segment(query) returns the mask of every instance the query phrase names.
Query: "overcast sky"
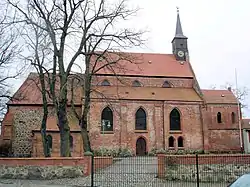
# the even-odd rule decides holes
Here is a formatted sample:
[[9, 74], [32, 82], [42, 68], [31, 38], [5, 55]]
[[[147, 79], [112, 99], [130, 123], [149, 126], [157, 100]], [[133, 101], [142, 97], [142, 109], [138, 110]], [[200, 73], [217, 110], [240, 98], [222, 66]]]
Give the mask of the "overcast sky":
[[[228, 82], [235, 85], [235, 68], [237, 68], [238, 76], [238, 87], [242, 87], [247, 86], [250, 90], [250, 83], [249, 85], [250, 76], [248, 72], [250, 68], [250, 23], [248, 20], [250, 13], [249, 9], [250, 5], [250, 1], [247, 0], [165, 0], [132, 0], [133, 4], [138, 5], [141, 9], [140, 13], [132, 22], [136, 28], [145, 28], [149, 31], [148, 36], [147, 47], [139, 50], [142, 52], [167, 53], [172, 53], [171, 42], [174, 36], [176, 23], [176, 7], [178, 6], [180, 10], [180, 17], [184, 34], [189, 38], [188, 41], [190, 59], [201, 88], [209, 88], [213, 85], [217, 85], [218, 88]], [[250, 118], [250, 110], [245, 109], [244, 114]], [[250, 107], [250, 102], [248, 98], [247, 102]], [[21, 84], [16, 84], [17, 88]]]
[[[147, 48], [140, 51], [159, 53], [172, 53], [171, 42], [175, 33], [176, 19], [176, 7], [178, 6], [180, 10], [180, 16], [184, 33], [188, 38], [189, 51], [191, 63], [193, 67], [198, 80], [202, 88], [210, 88], [213, 84], [219, 87], [227, 82], [229, 82], [235, 85], [235, 68], [237, 69], [238, 79], [238, 87], [242, 87], [246, 86], [250, 89], [250, 38], [250, 23], [248, 19], [250, 16], [250, 1], [248, 0], [188, 0], [159, 0], [155, 1], [149, 0], [134, 0], [134, 2], [142, 8], [136, 20], [138, 26], [148, 28], [150, 37], [147, 43]], [[250, 118], [250, 110], [247, 109], [243, 112]], [[247, 103], [250, 105], [249, 98]]]

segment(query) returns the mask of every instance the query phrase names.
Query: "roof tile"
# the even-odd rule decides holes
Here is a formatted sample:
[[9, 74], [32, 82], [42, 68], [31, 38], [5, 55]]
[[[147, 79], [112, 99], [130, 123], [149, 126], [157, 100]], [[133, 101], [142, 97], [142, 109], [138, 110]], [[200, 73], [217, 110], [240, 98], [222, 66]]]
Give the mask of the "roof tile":
[[207, 104], [208, 103], [214, 103], [229, 104], [227, 103], [237, 104], [237, 100], [235, 96], [232, 91], [226, 90], [202, 90], [203, 96], [204, 94], [204, 98]]
[[[128, 75], [151, 76], [158, 76], [181, 77], [193, 77], [193, 74], [191, 70], [189, 62], [185, 62], [181, 63], [175, 59], [174, 55], [170, 54], [143, 53], [112, 53], [110, 52], [105, 55], [105, 59], [97, 61], [96, 65], [94, 69], [95, 71], [102, 66], [107, 66], [96, 72], [99, 74], [114, 74], [114, 71], [118, 75]], [[95, 60], [94, 58], [92, 62], [94, 64]], [[113, 64], [113, 62], [117, 62]]]
[[112, 87], [98, 86], [94, 88], [94, 91], [92, 95], [92, 98], [108, 98], [118, 99], [139, 100], [157, 100], [176, 101], [202, 101], [201, 99], [195, 91], [194, 89], [190, 88], [167, 88], [145, 87]]

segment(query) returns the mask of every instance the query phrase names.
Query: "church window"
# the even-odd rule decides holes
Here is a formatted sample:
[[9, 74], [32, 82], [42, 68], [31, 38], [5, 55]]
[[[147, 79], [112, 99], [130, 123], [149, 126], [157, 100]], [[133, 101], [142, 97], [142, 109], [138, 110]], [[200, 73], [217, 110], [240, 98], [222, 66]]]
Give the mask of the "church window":
[[136, 81], [133, 81], [132, 86], [135, 87], [141, 87], [142, 85], [138, 80], [134, 80]]
[[110, 82], [108, 80], [104, 80], [101, 84], [101, 86], [110, 86]]
[[173, 109], [170, 114], [170, 130], [181, 130], [180, 119], [180, 114], [178, 110], [177, 109]]
[[139, 108], [137, 111], [135, 116], [136, 120], [135, 129], [138, 130], [146, 130], [147, 126], [146, 127], [147, 122], [146, 117], [146, 112], [143, 110], [145, 109]]
[[222, 117], [220, 112], [218, 112], [217, 115], [217, 123], [222, 123]]
[[236, 121], [236, 117], [234, 112], [232, 112], [231, 115], [232, 124], [234, 124]]
[[101, 116], [101, 131], [113, 131], [113, 114], [112, 110], [108, 107], [107, 107], [103, 109]]
[[171, 85], [168, 81], [164, 81], [163, 85], [161, 86], [165, 88], [170, 88], [171, 86]]
[[168, 144], [169, 142], [169, 147], [172, 148], [174, 147], [174, 143], [175, 141], [174, 137], [170, 136], [172, 137], [169, 137], [169, 141]]
[[184, 147], [183, 144], [183, 137], [180, 136], [178, 139], [178, 147]]

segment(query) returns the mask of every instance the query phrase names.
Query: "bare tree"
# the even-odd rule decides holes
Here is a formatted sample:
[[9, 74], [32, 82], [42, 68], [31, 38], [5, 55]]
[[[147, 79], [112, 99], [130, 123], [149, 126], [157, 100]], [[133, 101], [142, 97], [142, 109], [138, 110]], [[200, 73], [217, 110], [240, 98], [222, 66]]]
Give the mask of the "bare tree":
[[237, 98], [239, 100], [241, 108], [246, 108], [249, 106], [246, 103], [246, 99], [248, 95], [249, 91], [247, 87], [238, 87], [236, 90], [236, 87], [231, 83], [228, 82], [221, 86], [222, 89], [231, 89], [231, 90]]
[[[137, 12], [137, 9], [128, 9], [127, 0], [114, 1], [104, 0], [80, 0], [76, 1], [72, 0], [56, 0], [52, 1], [40, 0], [27, 1], [22, 3], [14, 0], [7, 0], [10, 5], [19, 13], [14, 23], [24, 23], [28, 25], [33, 25], [41, 29], [48, 34], [51, 43], [52, 59], [52, 73], [50, 91], [57, 114], [61, 140], [61, 156], [70, 156], [69, 143], [69, 138], [70, 128], [68, 122], [67, 113], [68, 80], [72, 71], [72, 67], [77, 64], [85, 68], [84, 77], [84, 104], [79, 124], [81, 128], [85, 151], [91, 151], [88, 133], [87, 132], [87, 117], [89, 110], [91, 86], [91, 78], [97, 71], [91, 64], [93, 57], [98, 57], [94, 64], [97, 64], [99, 58], [106, 59], [105, 55], [107, 51], [125, 49], [134, 46], [138, 46], [142, 44], [141, 36], [143, 32], [121, 27], [120, 23], [127, 20]], [[55, 93], [56, 81], [56, 77], [57, 73], [59, 78], [59, 92]], [[115, 64], [118, 60], [111, 62], [108, 59], [106, 65], [102, 65], [99, 69]]]
[[16, 59], [17, 59], [19, 54], [21, 50], [21, 47], [17, 44], [16, 40], [19, 34], [18, 33], [16, 29], [10, 25], [6, 24], [5, 24], [7, 20], [7, 9], [5, 5], [0, 4], [0, 9], [2, 13], [0, 16], [0, 118], [2, 118], [4, 113], [6, 112], [6, 102], [11, 99], [12, 99], [11, 92], [14, 90], [10, 90], [11, 86], [11, 81], [12, 81], [18, 78], [24, 70], [25, 67], [24, 64], [18, 63]]
[[48, 140], [46, 133], [48, 113], [49, 113], [48, 109], [48, 105], [51, 99], [50, 89], [51, 83], [50, 73], [51, 56], [51, 52], [50, 48], [51, 44], [48, 38], [49, 38], [48, 33], [36, 25], [30, 24], [32, 25], [27, 25], [24, 29], [22, 33], [25, 43], [30, 52], [29, 56], [25, 57], [25, 60], [30, 62], [31, 65], [35, 68], [38, 75], [30, 78], [37, 87], [41, 93], [42, 97], [43, 107], [43, 116], [40, 129], [42, 138], [44, 157], [50, 157], [51, 155], [49, 147]]

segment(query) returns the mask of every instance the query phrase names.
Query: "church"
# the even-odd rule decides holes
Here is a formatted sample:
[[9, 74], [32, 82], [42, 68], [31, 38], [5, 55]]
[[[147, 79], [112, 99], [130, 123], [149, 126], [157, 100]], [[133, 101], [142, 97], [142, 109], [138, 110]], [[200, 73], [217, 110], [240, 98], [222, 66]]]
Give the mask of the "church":
[[[239, 118], [241, 121], [241, 113], [239, 116], [237, 99], [230, 89], [224, 90], [213, 90], [201, 89], [189, 60], [188, 39], [183, 32], [179, 13], [177, 13], [176, 31], [172, 43], [172, 53], [168, 54], [146, 53], [126, 53], [133, 57], [136, 62], [126, 64], [127, 71], [119, 72], [115, 75], [109, 70], [102, 69], [96, 73], [92, 83], [98, 91], [107, 97], [101, 97], [96, 94], [91, 96], [91, 103], [88, 128], [92, 147], [95, 150], [103, 148], [112, 149], [128, 149], [135, 155], [144, 155], [153, 150], [164, 150], [175, 151], [179, 150], [188, 151], [240, 151], [242, 147], [239, 125]], [[3, 120], [2, 127], [1, 141], [9, 142], [12, 147], [13, 155], [29, 154], [34, 157], [43, 156], [40, 128], [42, 116], [42, 95], [31, 79], [38, 76], [34, 73], [31, 73], [14, 95], [23, 94], [24, 98], [20, 100], [13, 100], [8, 102], [8, 111]], [[56, 116], [51, 105], [47, 125], [47, 132], [50, 142], [52, 156], [59, 156], [60, 139]], [[82, 140], [77, 120], [71, 116], [69, 107], [70, 143], [72, 156], [83, 156]], [[80, 91], [75, 93], [76, 97], [75, 102], [77, 109], [81, 111], [82, 93]]]

